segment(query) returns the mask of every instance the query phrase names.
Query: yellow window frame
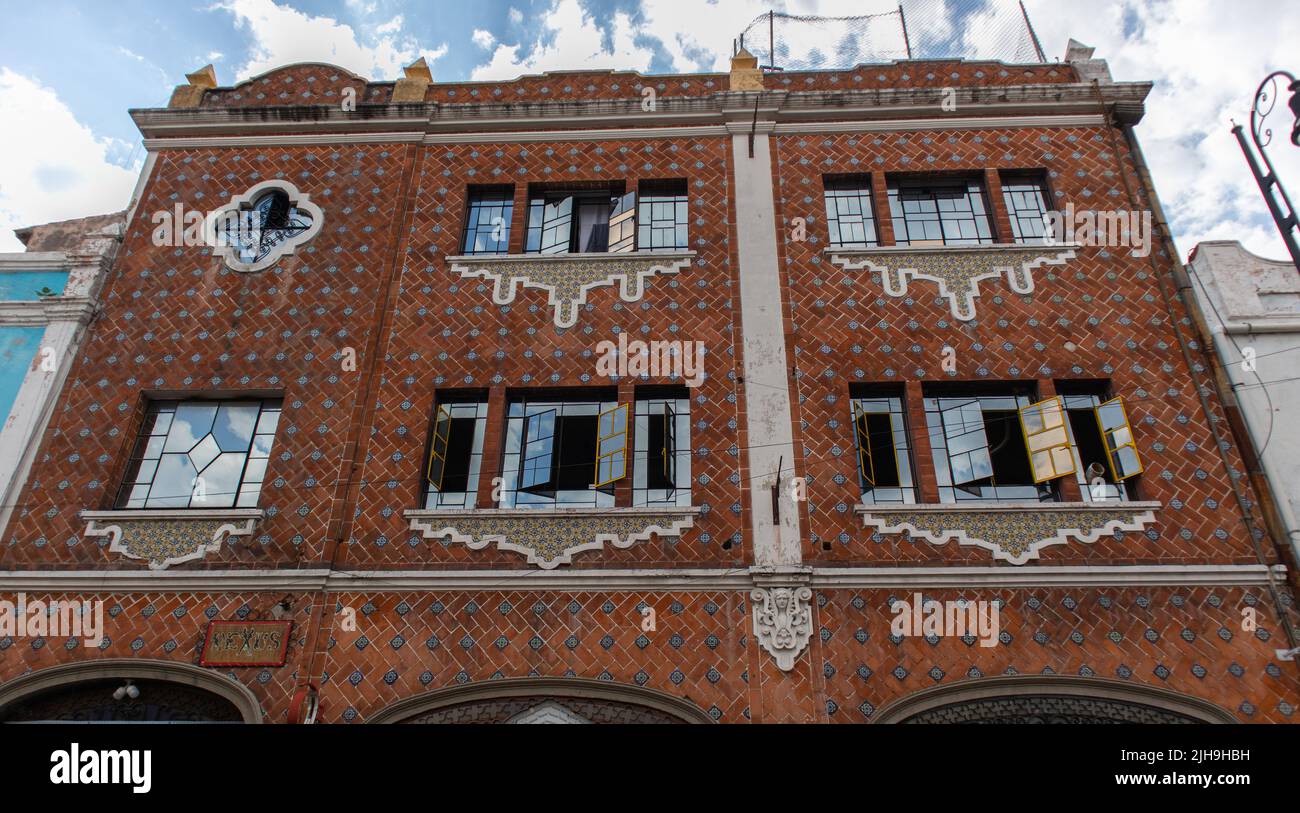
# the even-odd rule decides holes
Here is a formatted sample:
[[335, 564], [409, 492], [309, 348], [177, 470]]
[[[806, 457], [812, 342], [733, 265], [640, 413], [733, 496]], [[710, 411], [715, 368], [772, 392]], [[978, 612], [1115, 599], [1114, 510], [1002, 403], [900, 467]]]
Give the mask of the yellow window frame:
[[856, 401], [853, 405], [854, 427], [857, 446], [858, 467], [861, 478], [868, 485], [874, 488], [875, 482], [874, 461], [866, 419], [867, 413]]
[[1035, 485], [1076, 473], [1078, 467], [1071, 442], [1066, 414], [1061, 397], [1057, 396], [1018, 409], [1019, 421]]
[[[1144, 467], [1136, 446], [1133, 432], [1122, 396], [1118, 396], [1100, 405], [1093, 410], [1107, 455], [1107, 461], [1115, 482], [1121, 482], [1143, 473]], [[1122, 475], [1116, 462], [1118, 454], [1125, 449], [1129, 449], [1137, 465], [1137, 470]], [[1108, 427], [1102, 419], [1102, 411], [1117, 406], [1123, 421]], [[1121, 443], [1111, 443], [1116, 435], [1127, 439]]]
[[[440, 405], [436, 414], [432, 441], [430, 449], [430, 454], [426, 468], [426, 480], [440, 492], [446, 468], [446, 455], [449, 444], [449, 437], [452, 420], [451, 409], [446, 405]], [[443, 463], [438, 469], [436, 482], [434, 478], [434, 462]]]
[[[627, 474], [627, 453], [629, 429], [629, 405], [621, 404], [598, 414], [597, 458], [595, 464], [594, 487], [599, 488], [625, 478]], [[606, 441], [618, 439], [621, 434], [621, 444], [605, 452]], [[610, 461], [608, 478], [602, 479], [601, 470], [606, 460]], [[620, 424], [614, 416], [622, 411], [622, 431], [616, 429]], [[616, 457], [621, 464], [616, 476], [614, 462]], [[610, 416], [609, 424], [606, 424], [606, 416]], [[605, 432], [606, 425], [610, 427], [610, 432]]]

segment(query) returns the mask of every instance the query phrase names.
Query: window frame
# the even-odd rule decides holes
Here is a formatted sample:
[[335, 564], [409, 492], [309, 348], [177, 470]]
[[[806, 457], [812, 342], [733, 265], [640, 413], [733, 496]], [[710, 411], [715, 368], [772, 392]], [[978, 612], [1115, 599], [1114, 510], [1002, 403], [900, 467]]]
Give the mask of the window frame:
[[[873, 248], [878, 247], [880, 237], [875, 205], [875, 196], [870, 175], [857, 176], [823, 176], [823, 203], [827, 221], [828, 247], [850, 249]], [[856, 215], [861, 222], [857, 224], [863, 231], [864, 240], [843, 240], [843, 214], [838, 201], [856, 199], [859, 211]], [[832, 200], [836, 204], [832, 212]]]
[[[422, 499], [425, 509], [470, 508], [476, 507], [489, 412], [487, 397], [456, 393], [441, 396], [436, 404], [430, 426], [422, 483]], [[474, 434], [471, 439], [465, 491], [444, 491], [446, 468], [446, 457], [452, 446], [452, 433], [456, 420], [474, 420]], [[433, 460], [438, 452], [438, 423], [444, 412], [448, 417], [448, 428], [442, 451], [444, 466], [439, 483], [435, 484], [429, 475]]]
[[[1001, 172], [999, 178], [1002, 189], [1003, 199], [1011, 227], [1011, 238], [1013, 243], [1023, 245], [1051, 245], [1055, 239], [1050, 233], [1047, 215], [1055, 211], [1052, 194], [1045, 172], [1029, 171]], [[1019, 207], [1013, 196], [1028, 194], [1028, 187], [1037, 192], [1041, 207], [1037, 210]], [[1025, 235], [1024, 224], [1034, 224], [1035, 229], [1041, 229], [1041, 234]]]
[[[911, 447], [905, 393], [872, 392], [852, 395], [850, 399], [850, 416], [860, 496], [862, 504], [909, 505], [917, 503], [919, 490], [913, 468], [913, 451]], [[899, 482], [897, 486], [876, 484], [875, 455], [871, 448], [871, 435], [864, 438], [863, 429], [869, 429], [869, 421], [859, 421], [870, 415], [887, 415], [890, 422], [890, 441]], [[863, 464], [864, 450], [872, 470], [869, 478]]]
[[[690, 248], [689, 210], [689, 185], [685, 179], [641, 181], [638, 185], [637, 220], [635, 225], [636, 241], [636, 251], [686, 251]], [[655, 218], [661, 206], [671, 206], [673, 214], [670, 226], [657, 225], [668, 221], [663, 218]], [[658, 244], [656, 233], [671, 231], [673, 235], [672, 245]]]
[[[220, 510], [257, 507], [270, 469], [271, 456], [283, 411], [283, 398], [279, 396], [189, 397], [149, 399], [121, 480], [113, 501], [114, 510], [143, 511], [186, 510]], [[185, 456], [194, 473], [184, 504], [149, 505], [165, 456]], [[218, 420], [224, 408], [256, 406], [258, 410], [243, 451], [225, 449], [216, 437]], [[177, 414], [182, 408], [209, 408], [214, 410], [205, 432], [187, 448], [171, 448], [172, 431], [178, 427]], [[243, 457], [233, 492], [224, 492], [214, 495], [199, 486], [207, 473], [224, 455], [239, 454]], [[217, 452], [200, 469], [191, 455], [211, 437]], [[228, 493], [233, 495], [228, 505], [211, 498]], [[257, 479], [250, 478], [250, 465], [260, 469]], [[178, 495], [167, 495], [157, 499], [174, 501], [182, 498]], [[159, 437], [156, 456], [149, 456], [151, 448]], [[260, 441], [265, 443], [265, 454], [258, 454]], [[148, 479], [140, 479], [149, 462]], [[161, 432], [157, 431], [164, 415], [166, 420]], [[271, 415], [270, 426], [266, 427], [263, 420]], [[137, 496], [137, 488], [145, 488], [143, 495]]]
[[[464, 225], [461, 237], [460, 251], [463, 256], [483, 256], [504, 255], [509, 253], [514, 205], [514, 186], [471, 186], [467, 189]], [[488, 210], [496, 210], [503, 223], [503, 235], [501, 241], [495, 241], [496, 247], [480, 249], [475, 247], [483, 226], [482, 213]], [[490, 219], [486, 225], [489, 231], [495, 228]]]
[[[1053, 481], [1025, 484], [999, 484], [995, 456], [1001, 446], [995, 446], [987, 433], [989, 418], [984, 414], [990, 412], [1009, 413], [999, 420], [1011, 421], [1005, 428], [1004, 443], [1013, 436], [1023, 439], [1019, 416], [1020, 409], [1034, 404], [1038, 400], [1030, 389], [1023, 385], [1009, 384], [1004, 387], [987, 387], [973, 388], [966, 392], [935, 388], [925, 394], [923, 401], [940, 504], [1019, 502], [1058, 502], [1061, 496]], [[954, 477], [948, 441], [950, 435], [947, 424], [942, 421], [942, 412], [971, 403], [978, 408], [981, 420], [979, 430], [984, 437], [990, 472], [988, 476], [957, 483]], [[1032, 478], [1033, 470], [1026, 455], [1025, 464]], [[975, 434], [973, 428], [960, 435]], [[955, 453], [968, 455], [973, 449]], [[963, 428], [969, 422], [963, 417]], [[989, 483], [974, 484], [984, 479]]]
[[[996, 243], [995, 223], [983, 179], [966, 174], [925, 177], [887, 177], [888, 203], [896, 245], [921, 248], [939, 248], [955, 246], [990, 245]], [[933, 203], [934, 217], [909, 217], [903, 192], [921, 190], [929, 192], [928, 199]], [[943, 190], [962, 189], [961, 199], [965, 201], [970, 212], [970, 217], [944, 217], [945, 210], [937, 193]], [[962, 231], [960, 223], [970, 220], [976, 236], [950, 238], [945, 224], [950, 222], [958, 224], [958, 231]], [[931, 237], [917, 238], [913, 233], [917, 225], [937, 223], [938, 238]], [[928, 234], [930, 230], [924, 227], [922, 231]], [[912, 215], [929, 214], [921, 211]]]
[[[632, 478], [632, 506], [637, 507], [654, 507], [661, 506], [690, 507], [692, 495], [692, 462], [690, 400], [688, 392], [670, 392], [637, 393], [633, 410]], [[670, 431], [664, 431], [664, 448], [659, 454], [659, 461], [665, 473], [665, 479], [671, 481], [671, 488], [651, 488], [649, 475], [651, 463], [650, 434], [650, 422], [663, 416], [665, 430], [670, 416], [672, 422]], [[671, 476], [666, 475], [669, 468], [672, 472]]]

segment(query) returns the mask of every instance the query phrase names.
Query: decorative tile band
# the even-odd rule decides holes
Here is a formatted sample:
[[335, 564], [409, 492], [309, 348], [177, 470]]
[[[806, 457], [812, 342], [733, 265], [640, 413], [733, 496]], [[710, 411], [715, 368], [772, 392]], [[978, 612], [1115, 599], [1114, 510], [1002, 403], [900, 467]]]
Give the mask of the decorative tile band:
[[576, 325], [580, 308], [586, 304], [588, 292], [596, 288], [618, 285], [620, 298], [627, 302], [639, 301], [644, 295], [646, 280], [660, 274], [675, 274], [689, 266], [695, 252], [663, 253], [475, 256], [449, 257], [450, 270], [464, 278], [480, 277], [494, 282], [492, 300], [499, 305], [512, 304], [520, 287], [544, 290], [548, 293], [547, 305], [554, 310], [554, 321], [557, 327], [566, 328]]
[[206, 554], [219, 551], [222, 543], [229, 537], [250, 537], [262, 515], [260, 510], [226, 511], [200, 511], [186, 517], [182, 511], [167, 511], [151, 517], [145, 512], [82, 512], [82, 518], [89, 520], [83, 535], [89, 538], [109, 537], [109, 551], [131, 559], [147, 561], [151, 570], [163, 570], [173, 565], [204, 558]]
[[961, 545], [972, 545], [992, 550], [993, 558], [1019, 565], [1038, 558], [1040, 549], [1074, 540], [1089, 544], [1117, 531], [1138, 532], [1155, 521], [1154, 512], [1161, 503], [1075, 503], [971, 506], [957, 505], [893, 506], [859, 505], [855, 510], [863, 515], [864, 525], [884, 534], [907, 533], [939, 546], [955, 540]]
[[1032, 270], [1045, 266], [1058, 266], [1077, 256], [1072, 246], [997, 245], [953, 247], [930, 249], [892, 248], [831, 251], [831, 260], [848, 271], [868, 270], [881, 274], [882, 286], [887, 295], [898, 298], [906, 297], [911, 278], [937, 283], [940, 296], [948, 300], [954, 318], [960, 321], [973, 321], [976, 317], [976, 299], [980, 294], [979, 285], [981, 281], [1005, 276], [1009, 287], [1014, 293], [1028, 294], [1036, 290]]
[[407, 511], [411, 530], [421, 532], [423, 539], [445, 539], [465, 545], [471, 550], [480, 550], [494, 543], [499, 550], [523, 554], [527, 562], [547, 571], [572, 562], [573, 556], [584, 551], [603, 549], [606, 543], [618, 549], [626, 549], [639, 542], [646, 542], [655, 534], [664, 537], [680, 537], [685, 530], [692, 527], [696, 511], [692, 509], [626, 512], [616, 509], [581, 512], [518, 510], [470, 511]]

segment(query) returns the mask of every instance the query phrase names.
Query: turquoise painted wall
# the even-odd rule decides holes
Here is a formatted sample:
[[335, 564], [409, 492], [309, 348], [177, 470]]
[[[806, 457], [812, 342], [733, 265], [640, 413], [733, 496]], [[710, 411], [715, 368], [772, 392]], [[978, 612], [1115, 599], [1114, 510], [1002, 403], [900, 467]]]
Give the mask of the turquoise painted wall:
[[39, 299], [37, 292], [44, 287], [54, 292], [55, 295], [62, 295], [69, 275], [68, 271], [50, 271], [48, 272], [18, 272], [0, 273], [0, 301], [33, 301]]
[[41, 326], [22, 327], [6, 326], [0, 328], [0, 419], [6, 420], [25, 377], [39, 351], [45, 328]]

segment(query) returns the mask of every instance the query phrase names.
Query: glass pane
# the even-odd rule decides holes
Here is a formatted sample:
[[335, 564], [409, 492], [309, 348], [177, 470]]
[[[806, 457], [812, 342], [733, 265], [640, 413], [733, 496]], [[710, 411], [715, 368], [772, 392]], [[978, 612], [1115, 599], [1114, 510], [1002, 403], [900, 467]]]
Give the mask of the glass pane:
[[260, 492], [260, 484], [244, 485], [240, 490], [239, 496], [236, 507], [256, 507]]
[[150, 437], [145, 449], [144, 454], [144, 458], [157, 458], [162, 452], [167, 439], [165, 435], [157, 435]]
[[257, 403], [236, 404], [228, 403], [220, 407], [213, 426], [213, 436], [222, 451], [231, 452], [245, 452], [249, 447], [258, 418], [260, 407]]
[[188, 506], [197, 473], [187, 454], [165, 454], [161, 459], [147, 505], [150, 508], [184, 508]]
[[252, 457], [265, 457], [269, 456], [272, 445], [273, 435], [259, 435], [255, 437], [251, 454]]
[[264, 478], [266, 469], [269, 461], [265, 458], [249, 459], [245, 468], [244, 483], [257, 482], [261, 482]]
[[195, 504], [205, 507], [228, 507], [234, 504], [245, 459], [245, 454], [225, 453], [200, 473], [207, 499], [201, 501], [195, 500]]
[[210, 433], [218, 408], [217, 404], [188, 403], [177, 406], [174, 421], [169, 432], [165, 448], [165, 452], [187, 452], [202, 438]]
[[280, 409], [269, 409], [262, 412], [257, 425], [256, 432], [259, 434], [273, 434], [275, 433], [280, 415]]
[[189, 456], [196, 470], [201, 472], [222, 453], [213, 435], [207, 435], [190, 451]]

